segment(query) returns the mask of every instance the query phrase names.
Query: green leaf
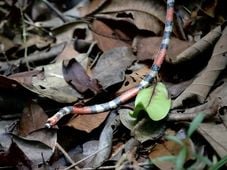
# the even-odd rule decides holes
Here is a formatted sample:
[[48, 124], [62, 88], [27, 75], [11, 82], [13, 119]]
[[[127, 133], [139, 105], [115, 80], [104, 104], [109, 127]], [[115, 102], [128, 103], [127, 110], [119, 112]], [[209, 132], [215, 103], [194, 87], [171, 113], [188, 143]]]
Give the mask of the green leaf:
[[227, 164], [227, 155], [225, 156], [213, 166], [208, 170], [218, 170], [219, 169], [226, 164]]
[[139, 112], [142, 110], [146, 111], [151, 119], [155, 121], [158, 121], [166, 117], [171, 107], [171, 100], [168, 95], [168, 92], [164, 84], [160, 82], [155, 86], [156, 87], [152, 86], [141, 90], [138, 94], [135, 101], [135, 109], [133, 113], [131, 113], [131, 116], [136, 117], [138, 117]]
[[179, 153], [177, 157], [176, 158], [176, 170], [183, 170], [183, 166], [185, 162], [187, 155], [187, 148], [186, 147], [182, 147], [182, 148]]
[[191, 123], [187, 132], [187, 137], [191, 137], [191, 136], [201, 123], [203, 120], [205, 116], [203, 113], [199, 113], [194, 119]]
[[159, 162], [166, 161], [174, 163], [176, 162], [176, 156], [169, 155], [171, 156], [163, 156], [153, 159], [152, 162], [153, 163]]

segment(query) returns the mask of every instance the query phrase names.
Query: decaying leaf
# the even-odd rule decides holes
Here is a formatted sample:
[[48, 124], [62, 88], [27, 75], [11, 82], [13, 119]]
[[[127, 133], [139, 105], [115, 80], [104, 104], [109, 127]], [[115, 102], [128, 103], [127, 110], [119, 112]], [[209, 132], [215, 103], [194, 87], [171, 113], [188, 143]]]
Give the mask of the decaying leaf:
[[[133, 43], [134, 50], [137, 54], [137, 58], [140, 60], [150, 60], [154, 59], [155, 55], [157, 52], [159, 48], [161, 40], [161, 37], [136, 37], [134, 40], [134, 45]], [[166, 61], [172, 63], [172, 61], [175, 61], [175, 57], [183, 51], [192, 45], [192, 43], [185, 41], [172, 37], [170, 43], [167, 54]]]
[[[116, 95], [119, 95], [124, 92], [130, 89], [131, 88], [132, 88], [139, 84], [144, 77], [150, 70], [150, 69], [147, 65], [143, 64], [134, 63], [136, 64], [133, 65], [129, 68], [128, 69], [129, 73], [126, 72], [125, 77], [124, 83], [123, 84], [120, 89], [116, 92]], [[132, 72], [132, 73], [129, 72], [133, 71]]]
[[[152, 148], [150, 152], [149, 157], [151, 160], [155, 160], [157, 158], [164, 156], [177, 156], [181, 149], [181, 145], [173, 141], [167, 140], [162, 140], [160, 143], [156, 144], [154, 148]], [[176, 167], [175, 163], [168, 161], [153, 161], [154, 164], [162, 170], [168, 170], [175, 169]], [[189, 153], [187, 156], [187, 160], [191, 159], [193, 153], [195, 152], [193, 144], [191, 140], [192, 139], [181, 139], [184, 144], [186, 145], [189, 152]], [[172, 134], [173, 136], [174, 132], [173, 131], [167, 130], [167, 132], [165, 132], [169, 135]]]
[[196, 99], [199, 103], [203, 103], [205, 100], [211, 88], [221, 72], [226, 68], [227, 63], [227, 59], [226, 55], [227, 51], [227, 41], [226, 43], [227, 37], [227, 28], [226, 26], [224, 30], [221, 37], [215, 46], [210, 60], [208, 64], [199, 77], [197, 77], [189, 87], [173, 102], [172, 108], [175, 108], [183, 105], [186, 100], [192, 98]]
[[93, 94], [98, 94], [100, 91], [101, 90], [100, 85], [99, 85], [97, 80], [93, 79], [90, 78], [84, 69], [75, 59], [72, 59], [68, 61], [63, 61], [63, 72], [64, 78], [68, 84], [69, 84], [75, 89], [82, 94], [85, 94], [89, 92], [93, 92]]
[[134, 130], [133, 129], [138, 122], [136, 118], [133, 118], [129, 113], [133, 110], [127, 109], [121, 109], [118, 111], [120, 118], [120, 120], [123, 125], [130, 130]]
[[32, 163], [29, 159], [18, 146], [15, 142], [11, 142], [11, 146], [7, 149], [9, 150], [1, 151], [0, 156], [0, 165], [2, 168], [6, 168], [14, 166], [16, 167], [32, 169]]
[[134, 1], [128, 0], [115, 0], [105, 4], [105, 8], [101, 8], [97, 10], [93, 13], [94, 17], [97, 14], [109, 14], [114, 13], [116, 18], [124, 17], [124, 16], [130, 19], [132, 23], [133, 21], [135, 25], [142, 30], [147, 30], [152, 31], [157, 34], [161, 31], [160, 26], [158, 29], [154, 29], [161, 25], [162, 28], [162, 26], [161, 22], [164, 23], [165, 17], [165, 5], [163, 2], [156, 0], [151, 1], [147, 0]]
[[65, 103], [69, 103], [77, 101], [77, 99], [82, 97], [79, 93], [67, 84], [64, 79], [62, 71], [62, 64], [63, 63], [59, 62], [58, 63], [50, 64], [45, 66], [37, 67], [36, 70], [39, 70], [39, 74], [33, 75], [31, 79], [32, 84], [24, 84], [22, 85], [34, 92], [40, 94], [38, 95], [44, 96], [59, 102]]
[[121, 47], [129, 47], [131, 40], [132, 42], [132, 37], [128, 36], [129, 32], [125, 31], [126, 27], [121, 28], [120, 26], [123, 25], [116, 22], [116, 23], [112, 21], [107, 22], [107, 21], [105, 22], [101, 20], [96, 20], [92, 23], [92, 27], [93, 33], [94, 38], [97, 42], [98, 47], [104, 52], [106, 52], [114, 48]]
[[79, 115], [74, 118], [71, 119], [67, 125], [79, 130], [84, 131], [88, 133], [89, 133], [96, 128], [100, 126], [101, 123], [103, 123], [108, 115], [108, 112], [102, 112], [104, 113], [100, 113], [93, 115], [94, 114], [90, 115]]
[[33, 166], [36, 167], [44, 160], [47, 161], [53, 153], [53, 152], [52, 148], [51, 148], [45, 144], [39, 141], [34, 140], [30, 140], [16, 136], [17, 135], [7, 134], [3, 135], [5, 136], [1, 136], [0, 144], [5, 148], [8, 148], [12, 142], [12, 141], [17, 144], [17, 145], [27, 158], [31, 161]]
[[115, 48], [103, 54], [100, 58], [92, 71], [93, 75], [93, 78], [97, 79], [104, 89], [108, 88], [109, 87], [118, 83], [121, 83], [125, 78], [125, 72], [127, 68], [128, 67], [135, 61], [135, 57], [130, 49], [126, 47], [121, 47], [123, 48]]
[[[227, 155], [227, 141], [226, 137], [227, 133], [226, 130], [226, 126], [223, 124], [219, 124], [208, 122], [210, 123], [202, 123], [198, 129], [198, 131], [209, 143], [214, 149], [221, 158]], [[226, 120], [225, 123], [226, 125]]]
[[164, 132], [165, 128], [166, 127], [164, 123], [160, 121], [159, 122], [150, 120], [148, 118], [144, 118], [138, 122], [134, 128], [133, 127], [132, 133], [136, 139], [142, 143], [147, 141], [151, 141], [156, 140], [162, 136]]
[[167, 57], [166, 60], [171, 63], [176, 64], [185, 61], [189, 60], [199, 55], [200, 54], [205, 50], [212, 47], [214, 44], [222, 34], [222, 30], [221, 26], [219, 26], [217, 27], [205, 36], [200, 40], [194, 44], [189, 48], [185, 49], [185, 51], [184, 51], [178, 55], [173, 58], [171, 58]]
[[30, 104], [29, 102], [23, 111], [19, 126], [19, 134], [22, 136], [26, 136], [31, 132], [38, 129], [43, 128], [48, 117], [43, 110], [38, 104], [31, 102]]

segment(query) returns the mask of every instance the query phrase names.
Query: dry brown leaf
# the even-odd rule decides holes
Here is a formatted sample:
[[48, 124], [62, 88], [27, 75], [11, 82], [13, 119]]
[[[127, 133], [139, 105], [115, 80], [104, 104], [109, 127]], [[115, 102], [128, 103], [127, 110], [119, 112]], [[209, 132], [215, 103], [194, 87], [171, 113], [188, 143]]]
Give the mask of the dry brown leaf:
[[133, 21], [136, 26], [141, 29], [146, 30], [152, 31], [157, 34], [161, 31], [163, 30], [161, 29], [153, 29], [155, 28], [162, 23], [164, 23], [165, 19], [165, 4], [163, 1], [155, 0], [152, 1], [148, 0], [139, 0], [141, 1], [133, 0], [135, 1], [129, 0], [113, 0], [108, 4], [104, 7], [100, 9], [97, 13], [101, 14], [112, 13], [116, 13], [116, 16], [120, 17], [123, 13], [122, 17], [125, 14], [129, 16], [131, 15], [131, 18], [133, 18]]
[[81, 93], [81, 94], [86, 95], [86, 93], [90, 93], [91, 92], [96, 95], [97, 94], [101, 91], [101, 88], [97, 80], [93, 79], [90, 78], [90, 77], [80, 63], [78, 63], [76, 59], [73, 58], [73, 59], [66, 61], [68, 60], [63, 61], [63, 67], [62, 69], [65, 81], [76, 90]]
[[178, 55], [173, 58], [169, 58], [167, 55], [166, 61], [171, 62], [169, 63], [177, 64], [186, 61], [190, 60], [195, 57], [197, 56], [207, 49], [212, 47], [213, 45], [218, 39], [222, 34], [222, 30], [221, 26], [219, 26], [217, 27], [205, 36], [200, 40], [198, 41], [189, 48], [188, 48], [184, 51]]
[[126, 74], [125, 76], [125, 80], [122, 86], [116, 93], [117, 96], [133, 87], [134, 87], [140, 83], [140, 82], [144, 77], [150, 70], [150, 68], [148, 66], [144, 65], [143, 67], [136, 70], [132, 70], [134, 71], [130, 74]]
[[78, 51], [77, 53], [75, 49], [74, 50], [73, 42], [68, 42], [64, 49], [61, 53], [61, 54], [58, 55], [55, 60], [57, 61], [55, 62], [59, 62], [64, 60], [68, 60], [74, 58], [78, 55]]
[[[155, 159], [159, 157], [166, 156], [177, 156], [180, 150], [181, 150], [181, 146], [178, 144], [172, 141], [162, 141], [162, 143], [158, 143], [150, 152], [149, 157], [151, 160]], [[158, 162], [160, 161], [155, 161], [154, 164], [159, 168], [162, 170], [171, 170], [175, 168], [175, 163], [170, 162], [166, 161]], [[189, 139], [185, 139], [181, 141], [186, 145], [189, 152], [189, 153], [187, 156], [187, 160], [189, 160], [192, 156], [193, 151], [194, 153], [192, 141]], [[169, 130], [167, 132], [172, 134], [175, 132], [173, 132]]]
[[102, 112], [102, 113], [87, 115], [79, 115], [71, 120], [67, 124], [67, 125], [79, 130], [84, 131], [88, 133], [89, 133], [96, 128], [100, 126], [100, 125], [106, 118], [108, 114], [108, 112]]
[[[211, 123], [203, 123], [199, 126], [198, 131], [209, 143], [214, 149], [221, 158], [222, 158], [227, 155], [227, 137], [226, 139], [227, 133], [227, 127], [222, 124], [218, 124], [210, 122]], [[225, 124], [227, 123], [225, 120]]]
[[[151, 61], [154, 57], [154, 55], [158, 52], [162, 37], [136, 37], [138, 38], [134, 39], [135, 44], [134, 45], [134, 51], [137, 51], [137, 58], [140, 60], [146, 60], [150, 59]], [[183, 41], [173, 37], [170, 42], [169, 48], [167, 53], [167, 57], [166, 61], [171, 63], [172, 59], [174, 62], [176, 56], [186, 49], [192, 45], [192, 43], [185, 41]]]
[[22, 115], [19, 126], [19, 134], [22, 136], [26, 136], [31, 132], [44, 127], [47, 119], [48, 117], [45, 113], [43, 109], [37, 104], [33, 102], [29, 103], [28, 103], [27, 107], [25, 107], [22, 113]]
[[130, 49], [126, 47], [121, 47], [123, 48], [115, 48], [103, 54], [100, 58], [92, 71], [93, 75], [92, 77], [95, 79], [97, 79], [103, 88], [104, 89], [108, 88], [109, 87], [118, 83], [121, 83], [125, 78], [125, 72], [128, 67], [135, 61], [136, 57], [135, 57]]
[[104, 22], [103, 22], [100, 20], [95, 20], [92, 25], [93, 34], [94, 38], [97, 42], [98, 47], [104, 52], [109, 50], [113, 48], [120, 47], [125, 47], [123, 46], [129, 47], [131, 39], [128, 35], [123, 32], [118, 28], [118, 30], [116, 30], [116, 25], [115, 27], [111, 27]]
[[83, 17], [89, 15], [90, 15], [95, 12], [99, 10], [109, 3], [111, 1], [105, 0], [92, 0], [89, 4], [84, 6], [85, 7], [82, 7], [78, 10], [80, 10], [80, 16]]
[[221, 72], [226, 68], [227, 62], [227, 56], [226, 58], [227, 52], [227, 28], [226, 26], [221, 37], [218, 42], [217, 42], [213, 51], [212, 56], [207, 66], [200, 76], [196, 78], [190, 86], [173, 102], [172, 108], [175, 108], [183, 105], [186, 100], [191, 98], [196, 99], [199, 103], [203, 103], [205, 100], [211, 88]]

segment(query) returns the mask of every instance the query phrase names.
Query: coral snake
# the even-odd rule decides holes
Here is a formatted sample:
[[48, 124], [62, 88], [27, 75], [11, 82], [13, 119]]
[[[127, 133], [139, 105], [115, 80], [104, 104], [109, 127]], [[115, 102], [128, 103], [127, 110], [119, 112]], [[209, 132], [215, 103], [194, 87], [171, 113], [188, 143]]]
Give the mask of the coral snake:
[[117, 108], [120, 104], [124, 103], [130, 99], [136, 96], [138, 92], [142, 89], [147, 87], [151, 84], [158, 73], [159, 70], [161, 66], [166, 55], [173, 27], [174, 4], [174, 0], [167, 0], [167, 7], [165, 25], [163, 36], [159, 50], [155, 57], [153, 64], [151, 67], [150, 71], [140, 83], [134, 87], [130, 89], [114, 99], [108, 102], [102, 104], [98, 104], [91, 106], [82, 106], [84, 107], [73, 105], [75, 106], [68, 106], [61, 109], [54, 115], [47, 120], [46, 127], [50, 127], [49, 128], [53, 126], [64, 116], [71, 113], [76, 114], [85, 114], [102, 112]]

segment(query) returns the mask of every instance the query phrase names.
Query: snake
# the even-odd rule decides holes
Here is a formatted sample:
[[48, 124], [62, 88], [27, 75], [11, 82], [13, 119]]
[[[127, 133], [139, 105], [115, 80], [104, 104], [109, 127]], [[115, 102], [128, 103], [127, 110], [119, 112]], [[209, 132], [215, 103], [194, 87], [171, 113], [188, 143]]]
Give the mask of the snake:
[[173, 28], [174, 6], [174, 0], [167, 0], [166, 7], [165, 25], [164, 29], [161, 43], [158, 51], [154, 58], [154, 60], [149, 72], [145, 75], [144, 79], [142, 79], [140, 83], [134, 87], [122, 93], [121, 95], [110, 101], [105, 103], [92, 105], [90, 106], [80, 106], [76, 105], [70, 106], [66, 106], [59, 110], [58, 112], [48, 119], [45, 125], [46, 127], [50, 128], [57, 124], [57, 123], [60, 119], [66, 115], [71, 114], [87, 114], [98, 113], [107, 111], [115, 109], [121, 105], [122, 104], [133, 98], [137, 95], [139, 91], [147, 87], [152, 84], [153, 81], [157, 75], [159, 71], [167, 53], [168, 48]]

